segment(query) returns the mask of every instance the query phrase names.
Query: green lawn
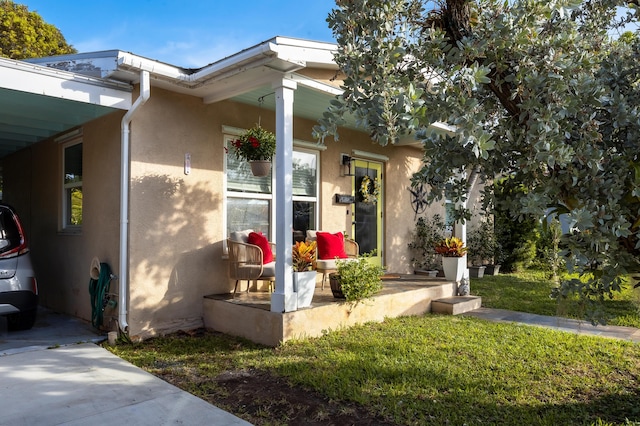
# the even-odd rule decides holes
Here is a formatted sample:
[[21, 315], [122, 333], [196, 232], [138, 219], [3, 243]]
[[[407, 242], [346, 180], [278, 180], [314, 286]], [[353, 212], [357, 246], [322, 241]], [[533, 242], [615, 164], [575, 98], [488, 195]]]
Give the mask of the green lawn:
[[[482, 306], [490, 308], [505, 309], [538, 314], [576, 318], [584, 318], [584, 309], [574, 300], [558, 301], [550, 297], [551, 291], [555, 285], [548, 277], [548, 273], [537, 270], [530, 270], [514, 274], [502, 274], [494, 276], [485, 276], [480, 279], [471, 279], [471, 293], [482, 297]], [[610, 300], [605, 300], [604, 309], [608, 324], [640, 328], [640, 289], [633, 289], [631, 285], [627, 284], [625, 289]]]
[[[134, 345], [120, 345], [111, 349], [114, 353], [161, 377], [172, 376], [183, 389], [214, 402], [225, 395], [215, 380], [221, 373], [231, 371], [265, 371], [288, 380], [292, 385], [314, 390], [335, 403], [356, 403], [394, 424], [403, 425], [584, 425], [640, 424], [640, 344], [598, 337], [577, 335], [542, 328], [491, 322], [464, 316], [429, 315], [399, 318], [330, 332], [319, 338], [291, 342], [274, 349], [215, 333], [192, 337], [182, 334], [153, 339]], [[483, 305], [552, 315], [559, 311], [548, 297], [549, 284], [538, 274], [527, 273], [514, 276], [488, 277], [472, 281], [472, 293], [483, 295]], [[221, 405], [225, 409], [259, 424], [287, 424], [288, 418], [270, 417], [268, 403], [259, 417], [247, 416], [243, 408]], [[638, 318], [637, 311], [623, 313], [622, 317]]]

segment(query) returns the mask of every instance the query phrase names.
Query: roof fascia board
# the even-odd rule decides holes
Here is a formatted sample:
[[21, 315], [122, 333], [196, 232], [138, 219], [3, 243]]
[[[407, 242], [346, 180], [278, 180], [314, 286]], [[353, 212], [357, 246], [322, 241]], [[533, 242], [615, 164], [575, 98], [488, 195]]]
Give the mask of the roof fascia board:
[[245, 69], [262, 65], [267, 62], [275, 56], [276, 52], [274, 44], [270, 42], [266, 42], [242, 51], [216, 62], [202, 68], [195, 73], [191, 75], [191, 80], [194, 82], [205, 80], [210, 80], [217, 75], [221, 75], [226, 78], [225, 74], [241, 66]]
[[137, 71], [146, 70], [153, 76], [180, 83], [187, 87], [198, 87], [207, 82], [217, 78], [226, 78], [241, 71], [267, 63], [275, 57], [275, 53], [272, 48], [272, 43], [267, 42], [246, 50], [204, 67], [194, 73], [190, 73], [181, 68], [122, 51], [118, 52], [118, 66]]
[[306, 76], [295, 73], [291, 75], [291, 79], [300, 85], [321, 92], [326, 93], [330, 95], [337, 96], [342, 94], [343, 90], [334, 86], [329, 85], [320, 81], [310, 78]]
[[119, 82], [109, 81], [96, 78], [19, 61], [0, 59], [0, 86], [7, 89], [48, 96], [120, 109], [128, 109], [131, 105], [131, 95], [132, 89], [130, 85]]
[[224, 87], [219, 87], [214, 94], [203, 97], [203, 103], [209, 104], [228, 99], [256, 88], [265, 85], [270, 85], [275, 81], [283, 79], [281, 74], [278, 79], [273, 73], [265, 73], [260, 77], [252, 79], [250, 85], [245, 83], [229, 85]]
[[147, 70], [154, 76], [176, 81], [190, 87], [198, 87], [213, 80], [220, 80], [252, 68], [270, 65], [268, 64], [276, 59], [292, 64], [286, 70], [277, 65], [274, 69], [284, 72], [291, 72], [302, 67], [311, 65], [332, 66], [337, 67], [333, 59], [335, 45], [328, 43], [315, 42], [279, 37], [264, 42], [206, 66], [192, 73], [187, 72], [181, 68], [135, 55], [127, 52], [118, 52], [118, 65], [137, 70]]
[[299, 40], [276, 37], [276, 46], [278, 58], [285, 61], [295, 63], [304, 63], [310, 66], [328, 67], [338, 69], [334, 59], [334, 55], [336, 51], [336, 46], [328, 43], [311, 42]]
[[148, 71], [151, 75], [181, 82], [189, 82], [190, 78], [190, 75], [182, 69], [178, 67], [154, 60], [143, 57], [127, 52], [118, 51], [118, 58], [117, 60], [118, 68], [124, 68], [127, 70], [136, 72], [136, 78], [139, 79], [139, 71]]

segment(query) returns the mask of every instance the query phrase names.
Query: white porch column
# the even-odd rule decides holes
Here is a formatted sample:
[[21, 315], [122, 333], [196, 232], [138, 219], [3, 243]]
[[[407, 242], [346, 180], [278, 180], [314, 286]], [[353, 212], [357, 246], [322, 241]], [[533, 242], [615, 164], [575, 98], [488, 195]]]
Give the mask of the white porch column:
[[[465, 246], [467, 242], [466, 229], [467, 228], [466, 223], [462, 223], [458, 221], [457, 220], [454, 224], [454, 235], [462, 240], [465, 244]], [[466, 202], [464, 203], [460, 203], [455, 206], [457, 207], [461, 207], [466, 208]]]
[[288, 312], [297, 310], [297, 295], [293, 290], [292, 250], [293, 242], [292, 234], [293, 224], [292, 165], [293, 137], [293, 108], [294, 94], [297, 84], [289, 79], [284, 78], [274, 84], [276, 107], [276, 169], [275, 173], [276, 179], [274, 191], [276, 219], [276, 273], [275, 290], [271, 297], [271, 312]]

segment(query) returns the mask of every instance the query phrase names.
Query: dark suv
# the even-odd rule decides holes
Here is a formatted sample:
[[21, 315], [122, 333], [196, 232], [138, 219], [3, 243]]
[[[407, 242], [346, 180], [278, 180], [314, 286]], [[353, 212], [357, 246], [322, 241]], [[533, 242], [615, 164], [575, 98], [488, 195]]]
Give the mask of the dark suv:
[[9, 205], [0, 204], [0, 316], [6, 316], [9, 330], [23, 330], [30, 329], [35, 321], [38, 303], [38, 295], [37, 284], [30, 257], [29, 250], [20, 220], [13, 209]]

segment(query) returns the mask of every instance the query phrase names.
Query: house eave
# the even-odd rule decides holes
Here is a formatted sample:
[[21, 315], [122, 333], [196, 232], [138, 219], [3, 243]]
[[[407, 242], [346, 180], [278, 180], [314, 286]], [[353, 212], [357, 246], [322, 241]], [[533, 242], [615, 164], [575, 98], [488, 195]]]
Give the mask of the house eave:
[[183, 68], [120, 50], [112, 50], [30, 59], [29, 62], [56, 69], [111, 79], [131, 84], [138, 83], [139, 71], [148, 71], [153, 81], [164, 81], [179, 87], [195, 89], [211, 83], [254, 68], [264, 67], [279, 73], [290, 73], [305, 67], [313, 67], [331, 69], [339, 69], [333, 60], [336, 44], [303, 40], [278, 36], [198, 69]]
[[89, 103], [101, 106], [126, 110], [131, 106], [131, 96], [132, 86], [128, 83], [108, 80], [38, 65], [21, 61], [0, 58], [0, 74], [1, 88], [81, 102]]

